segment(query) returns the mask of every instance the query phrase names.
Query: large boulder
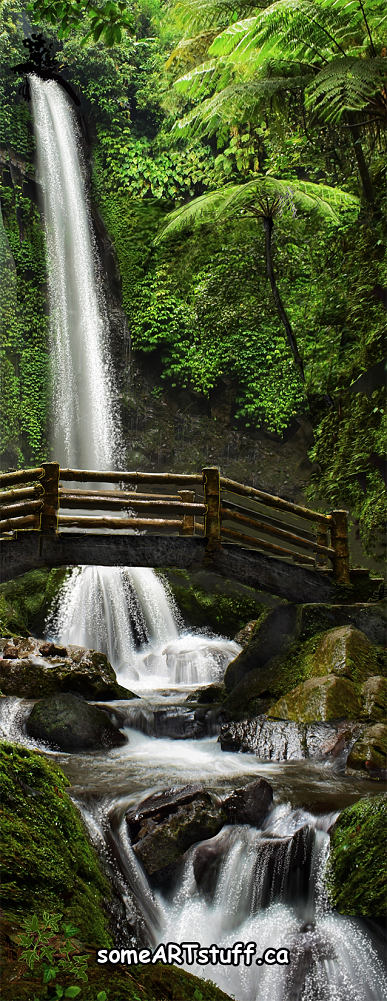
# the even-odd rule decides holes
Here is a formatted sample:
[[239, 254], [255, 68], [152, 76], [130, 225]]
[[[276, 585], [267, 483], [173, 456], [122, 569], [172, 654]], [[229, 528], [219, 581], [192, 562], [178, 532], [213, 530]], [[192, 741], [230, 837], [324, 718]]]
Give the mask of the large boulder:
[[0, 688], [3, 694], [29, 698], [45, 697], [60, 692], [73, 692], [95, 701], [110, 699], [129, 699], [134, 697], [133, 693], [118, 684], [115, 673], [106, 656], [99, 652], [72, 645], [66, 647], [29, 637], [25, 638], [0, 639]]
[[383, 722], [387, 716], [387, 679], [381, 676], [374, 676], [367, 679], [363, 685], [361, 691], [364, 715], [371, 720]]
[[170, 789], [149, 797], [140, 804], [139, 808], [127, 812], [126, 819], [134, 851], [149, 877], [155, 885], [161, 885], [171, 879], [181, 862], [186, 851], [194, 844], [217, 834], [227, 820], [227, 814], [217, 799], [208, 792], [197, 786], [188, 786], [178, 790]]
[[298, 722], [310, 723], [316, 721], [327, 721], [340, 719], [355, 720], [360, 718], [362, 713], [361, 703], [355, 685], [348, 679], [331, 674], [324, 677], [311, 678], [301, 684], [277, 701], [268, 711], [268, 716], [272, 718], [291, 720]]
[[386, 913], [387, 858], [386, 845], [387, 811], [387, 794], [383, 793], [377, 796], [367, 797], [344, 809], [338, 818], [331, 832], [330, 854], [326, 874], [326, 881], [330, 897], [333, 904], [341, 914], [366, 916], [372, 919], [383, 917]]
[[37, 702], [33, 708], [26, 722], [26, 729], [29, 736], [42, 741], [52, 747], [67, 751], [98, 750], [102, 748], [110, 748], [123, 745], [127, 739], [111, 721], [107, 713], [101, 708], [90, 705], [78, 696], [70, 694], [61, 694]]
[[362, 772], [371, 778], [387, 780], [387, 724], [377, 723], [365, 728], [363, 733], [354, 744], [347, 759], [347, 770], [349, 773], [354, 772]]
[[378, 670], [376, 652], [371, 642], [365, 634], [350, 624], [327, 630], [322, 636], [316, 647], [309, 666], [309, 673], [311, 677], [333, 674], [339, 677], [346, 678], [357, 684], [361, 684], [372, 675], [377, 674]]
[[255, 754], [261, 760], [281, 761], [307, 759], [319, 761], [341, 759], [363, 728], [361, 724], [344, 721], [327, 723], [316, 722], [308, 724], [285, 720], [271, 720], [263, 715], [254, 718], [224, 724], [221, 728], [219, 739], [223, 750], [236, 751]]
[[297, 624], [297, 606], [282, 604], [262, 615], [253, 631], [247, 644], [241, 652], [228, 666], [224, 679], [227, 691], [231, 692], [250, 671], [261, 668], [274, 658], [287, 651], [290, 646]]

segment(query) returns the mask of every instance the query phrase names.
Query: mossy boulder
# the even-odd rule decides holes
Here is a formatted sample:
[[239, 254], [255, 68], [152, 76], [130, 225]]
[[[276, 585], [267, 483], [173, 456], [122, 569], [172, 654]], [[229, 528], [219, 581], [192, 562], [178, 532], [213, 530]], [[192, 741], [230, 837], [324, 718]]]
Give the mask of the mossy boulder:
[[366, 727], [363, 733], [353, 746], [347, 760], [347, 770], [349, 773], [354, 772], [362, 772], [372, 778], [387, 779], [387, 725], [382, 723], [377, 723], [373, 725]]
[[367, 679], [363, 685], [361, 691], [364, 715], [369, 719], [383, 722], [387, 717], [387, 678], [375, 675]]
[[100, 652], [75, 646], [61, 647], [55, 644], [36, 640], [31, 637], [24, 638], [18, 637], [10, 640], [0, 640], [0, 689], [4, 695], [14, 695], [27, 698], [37, 698], [68, 691], [96, 701], [110, 699], [131, 699], [134, 694], [118, 684], [115, 673], [106, 656]]
[[69, 783], [61, 771], [46, 760], [43, 755], [9, 743], [2, 743], [0, 747], [1, 773], [0, 781], [2, 808], [0, 825], [1, 835], [1, 901], [5, 916], [17, 924], [21, 917], [29, 913], [60, 912], [80, 929], [81, 938], [86, 943], [105, 946], [112, 941], [105, 907], [111, 898], [111, 889], [102, 872], [96, 852], [90, 843], [81, 818], [67, 791]]
[[173, 569], [162, 572], [162, 579], [166, 581], [184, 621], [188, 626], [209, 628], [221, 635], [231, 638], [250, 620], [257, 620], [264, 610], [265, 606], [270, 599], [251, 588], [239, 583], [226, 580], [216, 574], [204, 571], [190, 573], [184, 570]]
[[265, 667], [280, 655], [285, 656], [291, 645], [297, 622], [297, 606], [283, 604], [269, 611], [266, 609], [260, 616], [247, 644], [241, 652], [228, 666], [224, 680], [227, 691], [231, 692], [242, 680], [245, 676], [251, 672]]
[[35, 634], [43, 634], [45, 620], [54, 600], [66, 578], [69, 572], [67, 568], [55, 568], [51, 570], [44, 568], [40, 568], [29, 572], [0, 585], [0, 634], [5, 637]]
[[370, 918], [380, 918], [386, 914], [387, 861], [386, 844], [387, 814], [387, 793], [365, 798], [342, 811], [332, 830], [330, 853], [326, 874], [326, 881], [330, 898], [333, 904], [341, 914], [362, 916]]
[[66, 693], [36, 702], [26, 722], [26, 729], [29, 736], [42, 741], [51, 747], [66, 751], [78, 751], [108, 749], [126, 744], [127, 739], [123, 733], [114, 725], [106, 712], [99, 707], [90, 705], [78, 696]]
[[273, 718], [291, 720], [298, 722], [310, 723], [314, 721], [327, 721], [339, 719], [358, 719], [361, 714], [361, 703], [354, 684], [346, 678], [339, 678], [334, 675], [329, 675], [325, 677], [311, 678], [301, 684], [277, 701], [268, 711], [268, 717]]
[[377, 661], [376, 652], [371, 642], [364, 633], [350, 625], [346, 625], [326, 631], [318, 642], [309, 666], [309, 677], [322, 676], [331, 674], [348, 679], [359, 685], [372, 675], [377, 674]]

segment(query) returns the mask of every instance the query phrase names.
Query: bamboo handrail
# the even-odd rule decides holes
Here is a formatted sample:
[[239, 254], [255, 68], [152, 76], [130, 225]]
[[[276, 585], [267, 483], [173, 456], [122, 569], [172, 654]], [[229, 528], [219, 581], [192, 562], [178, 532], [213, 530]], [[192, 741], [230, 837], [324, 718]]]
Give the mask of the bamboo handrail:
[[225, 477], [220, 477], [221, 488], [245, 496], [250, 496], [260, 501], [260, 503], [277, 508], [307, 519], [311, 521], [319, 520], [329, 525], [331, 524], [331, 516], [323, 514], [303, 507], [294, 503], [251, 487], [244, 485]]
[[317, 543], [317, 541], [311, 541], [286, 530], [278, 528], [262, 522], [252, 517], [251, 518], [231, 510], [226, 506], [221, 506], [221, 515], [227, 519], [236, 521], [253, 528], [257, 531], [262, 531], [268, 535], [272, 535], [296, 545], [300, 545], [307, 549], [324, 554], [332, 558], [335, 553], [334, 549]]
[[16, 501], [24, 499], [33, 499], [36, 497], [41, 497], [44, 493], [44, 489], [42, 483], [37, 483], [35, 485], [18, 489], [12, 489], [0, 491], [0, 511], [3, 504], [9, 503], [15, 500]]
[[[234, 502], [224, 498], [222, 502], [230, 511], [241, 513], [247, 516], [258, 516], [264, 524], [270, 525], [283, 530], [288, 524], [288, 528], [295, 531], [302, 531], [304, 538], [311, 542], [316, 540], [316, 533], [313, 532], [313, 525], [309, 526], [312, 530], [308, 531], [306, 525], [302, 525], [302, 529], [295, 525], [290, 525], [284, 520], [279, 520], [272, 516], [270, 512], [265, 513], [253, 507], [247, 507], [243, 500], [239, 502]], [[324, 531], [327, 535], [329, 530], [324, 525]]]
[[0, 487], [16, 483], [30, 482], [36, 479], [40, 479], [43, 475], [44, 471], [42, 466], [34, 468], [4, 473], [0, 473]]
[[180, 529], [182, 525], [182, 519], [177, 520], [169, 519], [110, 518], [102, 516], [95, 516], [94, 518], [86, 516], [77, 516], [59, 515], [58, 521], [59, 526], [85, 528], [108, 528], [113, 530], [118, 529], [146, 529], [151, 527], [156, 528]]
[[145, 512], [167, 513], [171, 512], [185, 514], [194, 514], [203, 515], [206, 509], [204, 503], [184, 503], [179, 500], [168, 501], [160, 500], [121, 500], [115, 498], [111, 499], [96, 497], [83, 497], [80, 495], [73, 496], [70, 494], [64, 494], [60, 498], [63, 507], [70, 508], [85, 508], [90, 507], [111, 510], [121, 509], [126, 507], [134, 511]]
[[31, 501], [15, 503], [7, 506], [3, 505], [0, 509], [0, 518], [8, 517], [9, 518], [27, 515], [41, 511], [43, 507], [43, 500], [33, 500]]
[[117, 499], [124, 499], [128, 500], [132, 499], [143, 500], [179, 500], [179, 494], [164, 494], [142, 493], [135, 491], [93, 489], [89, 490], [84, 490], [76, 487], [70, 488], [59, 487], [59, 498], [64, 499], [69, 495], [79, 497], [92, 497], [97, 500], [100, 498]]
[[288, 550], [260, 539], [255, 539], [242, 533], [229, 529], [222, 529], [222, 535], [226, 537], [246, 544], [250, 547], [254, 546], [255, 548], [268, 550], [289, 558], [295, 559], [298, 555], [302, 561], [312, 565], [315, 563], [314, 559], [304, 554], [299, 554], [293, 551]]
[[63, 481], [100, 482], [110, 482], [115, 483], [123, 482], [154, 483], [176, 483], [180, 485], [198, 483], [203, 484], [202, 474], [158, 473], [145, 473], [136, 471], [130, 472], [82, 470], [65, 469], [61, 469], [59, 478]]
[[26, 528], [33, 528], [40, 529], [40, 519], [34, 514], [23, 517], [17, 517], [0, 521], [0, 532], [12, 532]]

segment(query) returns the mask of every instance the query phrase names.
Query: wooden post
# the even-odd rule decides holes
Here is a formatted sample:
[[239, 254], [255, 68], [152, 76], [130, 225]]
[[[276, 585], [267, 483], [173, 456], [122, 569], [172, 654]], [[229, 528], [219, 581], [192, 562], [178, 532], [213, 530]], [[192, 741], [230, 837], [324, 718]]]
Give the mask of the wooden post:
[[342, 585], [350, 585], [349, 558], [348, 531], [348, 515], [347, 511], [341, 510], [331, 512], [331, 538], [332, 544], [335, 554], [333, 558], [333, 574], [335, 583]]
[[45, 532], [54, 533], [58, 531], [59, 495], [59, 476], [60, 468], [58, 463], [53, 462], [42, 464], [44, 471], [43, 485], [44, 489], [43, 506], [41, 518], [41, 531]]
[[[329, 547], [329, 534], [325, 520], [319, 520], [317, 523], [317, 531], [316, 544], [322, 546]], [[328, 566], [326, 556], [317, 550], [316, 555], [316, 565], [320, 567], [324, 567]]]
[[[190, 536], [194, 535], [194, 514], [189, 513], [183, 514], [182, 521], [181, 534]], [[195, 499], [195, 492], [187, 490], [182, 490], [178, 492], [180, 498], [182, 502], [190, 503], [194, 503]]]
[[205, 521], [205, 529], [204, 533], [207, 540], [207, 550], [213, 552], [221, 547], [221, 529], [220, 506], [220, 475], [218, 467], [209, 467], [203, 469], [204, 496], [206, 508]]

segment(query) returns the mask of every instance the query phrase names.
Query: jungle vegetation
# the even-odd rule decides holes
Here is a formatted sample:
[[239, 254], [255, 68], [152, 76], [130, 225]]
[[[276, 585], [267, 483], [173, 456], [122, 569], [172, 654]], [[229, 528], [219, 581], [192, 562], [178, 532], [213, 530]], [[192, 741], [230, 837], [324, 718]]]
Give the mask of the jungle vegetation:
[[1, 256], [6, 276], [1, 295], [3, 408], [0, 445], [5, 465], [44, 457], [46, 446], [47, 376], [47, 330], [42, 227], [33, 187], [33, 137], [23, 72], [12, 69], [36, 57], [41, 37], [57, 70], [80, 93], [92, 131], [93, 193], [114, 246], [122, 279], [123, 305], [129, 319], [133, 351], [158, 368], [162, 385], [186, 389], [207, 401], [224, 386], [232, 394], [234, 420], [249, 429], [262, 428], [281, 436], [302, 416], [313, 424], [315, 473], [309, 498], [322, 506], [348, 506], [358, 522], [365, 544], [371, 551], [385, 520], [385, 490], [383, 477], [384, 419], [383, 341], [387, 295], [386, 256], [386, 35], [387, 17], [382, 0], [277, 0], [252, 4], [245, 0], [139, 0], [102, 3], [98, 0], [2, 0], [0, 7], [0, 166], [2, 170]]

